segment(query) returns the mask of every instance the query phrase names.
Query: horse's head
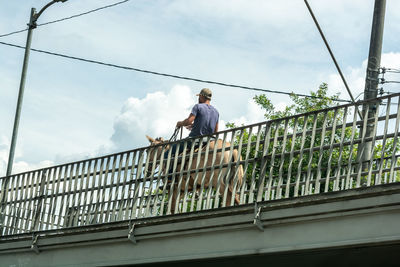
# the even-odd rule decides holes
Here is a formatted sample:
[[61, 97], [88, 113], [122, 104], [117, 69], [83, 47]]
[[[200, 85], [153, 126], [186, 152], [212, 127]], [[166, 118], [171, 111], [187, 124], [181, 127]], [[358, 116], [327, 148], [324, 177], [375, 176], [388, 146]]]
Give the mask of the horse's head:
[[[150, 146], [147, 150], [147, 155], [149, 162], [147, 168], [145, 168], [144, 173], [145, 176], [152, 171], [153, 167], [153, 164], [157, 164], [156, 161], [162, 159], [160, 156], [162, 152], [163, 148], [163, 146], [159, 144], [161, 144], [165, 143], [164, 139], [161, 137], [154, 139], [146, 135], [146, 137], [149, 141], [150, 142]], [[157, 154], [156, 158], [154, 158], [155, 154], [156, 152]], [[154, 167], [155, 169], [157, 166]]]

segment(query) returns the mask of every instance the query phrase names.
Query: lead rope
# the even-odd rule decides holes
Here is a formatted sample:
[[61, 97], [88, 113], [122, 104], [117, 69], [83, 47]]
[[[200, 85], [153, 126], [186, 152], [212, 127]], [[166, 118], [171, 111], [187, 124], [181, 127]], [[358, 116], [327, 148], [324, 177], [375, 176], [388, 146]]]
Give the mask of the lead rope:
[[182, 131], [183, 131], [182, 127], [176, 127], [174, 132], [169, 140], [169, 142], [172, 142], [176, 141], [178, 134], [179, 134], [179, 130], [181, 130], [180, 137], [181, 140], [182, 138]]

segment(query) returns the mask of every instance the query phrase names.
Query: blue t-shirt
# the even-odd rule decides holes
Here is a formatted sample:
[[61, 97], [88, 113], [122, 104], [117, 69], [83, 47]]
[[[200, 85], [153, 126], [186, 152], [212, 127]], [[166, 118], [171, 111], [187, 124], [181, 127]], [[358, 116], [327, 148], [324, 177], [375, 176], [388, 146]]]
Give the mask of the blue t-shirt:
[[219, 119], [219, 114], [217, 110], [212, 106], [204, 103], [199, 103], [201, 104], [197, 104], [192, 108], [191, 115], [192, 113], [195, 117], [192, 130], [188, 136], [193, 137], [203, 135], [209, 135], [214, 133], [215, 129], [215, 127]]

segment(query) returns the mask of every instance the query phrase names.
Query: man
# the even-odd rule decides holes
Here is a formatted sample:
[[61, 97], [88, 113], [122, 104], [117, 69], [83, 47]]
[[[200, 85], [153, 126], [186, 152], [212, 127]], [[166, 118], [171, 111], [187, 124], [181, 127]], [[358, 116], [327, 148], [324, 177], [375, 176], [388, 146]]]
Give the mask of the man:
[[182, 121], [178, 121], [176, 125], [177, 128], [184, 126], [188, 127], [191, 131], [188, 137], [194, 137], [202, 135], [209, 135], [214, 133], [218, 131], [218, 127], [219, 113], [214, 107], [210, 105], [212, 94], [211, 90], [207, 88], [203, 88], [199, 94], [197, 94], [199, 103], [194, 106], [188, 118]]
[[[210, 103], [212, 96], [211, 90], [207, 88], [203, 88], [198, 95], [198, 103], [193, 107], [189, 117], [182, 121], [178, 121], [176, 125], [177, 128], [181, 127], [185, 127], [191, 130], [189, 137], [194, 137], [204, 135], [210, 135], [218, 131], [218, 127], [219, 113]], [[174, 155], [176, 150], [177, 144], [171, 146], [172, 151], [172, 155]], [[179, 154], [183, 152], [183, 142], [181, 142], [179, 148]], [[189, 140], [187, 143], [188, 148], [190, 148], [191, 143]], [[164, 157], [167, 158], [167, 152]]]

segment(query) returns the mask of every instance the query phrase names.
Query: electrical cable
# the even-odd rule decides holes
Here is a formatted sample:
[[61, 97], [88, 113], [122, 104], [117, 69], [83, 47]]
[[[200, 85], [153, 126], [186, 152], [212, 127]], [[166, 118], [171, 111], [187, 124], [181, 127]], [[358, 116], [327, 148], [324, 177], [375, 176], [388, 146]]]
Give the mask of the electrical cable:
[[[38, 26], [42, 26], [51, 24], [67, 20], [85, 15], [101, 10], [125, 3], [131, 0], [125, 0], [123, 1], [117, 2], [112, 4], [101, 7], [85, 12], [67, 17], [56, 20], [43, 23], [39, 24], [36, 25]], [[25, 29], [16, 31], [5, 34], [0, 35], [0, 37], [4, 37], [19, 33], [23, 32], [28, 30], [28, 28]]]
[[[93, 60], [57, 53], [38, 49], [31, 48], [32, 51], [60, 57], [91, 63], [122, 69], [128, 70], [150, 74], [161, 76], [174, 78], [178, 79], [217, 85], [229, 87], [239, 88], [247, 90], [259, 91], [264, 92], [280, 94], [289, 95], [294, 95], [298, 96], [319, 99], [323, 99], [327, 97], [322, 97], [291, 92], [287, 92], [283, 91], [275, 90], [264, 89], [253, 87], [244, 86], [213, 81], [209, 80], [205, 80], [197, 78], [188, 77], [177, 75], [169, 74], [153, 71], [136, 68], [124, 66]], [[25, 49], [25, 47], [0, 41], [0, 44], [18, 48]], [[336, 102], [340, 102], [353, 103], [349, 100], [339, 99], [332, 100]]]
[[400, 81], [389, 81], [383, 80], [385, 81], [381, 81], [382, 84], [387, 83], [400, 83]]
[[82, 13], [76, 15], [72, 15], [72, 16], [60, 19], [53, 21], [48, 22], [36, 25], [38, 26], [42, 26], [59, 22], [66, 20], [67, 20], [78, 17], [92, 13], [100, 10], [116, 6], [127, 2], [131, 0], [126, 0], [118, 2], [108, 5], [98, 8]]
[[[342, 72], [331, 49], [328, 42], [325, 37], [324, 33], [323, 33], [321, 28], [307, 0], [304, 0], [304, 1], [309, 12], [316, 26], [331, 57], [341, 78], [350, 97], [352, 101], [352, 103], [355, 103], [355, 100], [350, 89]], [[359, 112], [360, 117], [362, 117], [360, 113]]]
[[4, 37], [19, 33], [24, 32], [28, 30], [28, 28], [21, 30], [12, 32], [5, 34], [0, 35], [0, 37]]

